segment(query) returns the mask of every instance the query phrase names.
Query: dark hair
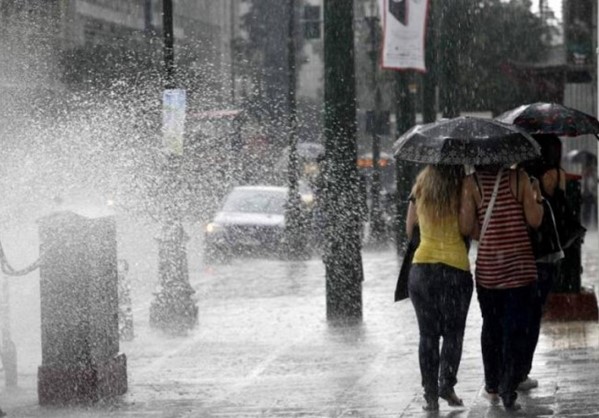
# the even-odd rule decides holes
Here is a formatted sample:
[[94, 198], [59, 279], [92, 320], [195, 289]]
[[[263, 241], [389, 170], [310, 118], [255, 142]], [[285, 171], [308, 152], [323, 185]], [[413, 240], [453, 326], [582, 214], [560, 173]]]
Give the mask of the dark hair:
[[559, 137], [553, 134], [539, 134], [532, 137], [539, 143], [541, 149], [541, 162], [547, 169], [559, 167], [561, 165], [562, 153], [562, 143]]

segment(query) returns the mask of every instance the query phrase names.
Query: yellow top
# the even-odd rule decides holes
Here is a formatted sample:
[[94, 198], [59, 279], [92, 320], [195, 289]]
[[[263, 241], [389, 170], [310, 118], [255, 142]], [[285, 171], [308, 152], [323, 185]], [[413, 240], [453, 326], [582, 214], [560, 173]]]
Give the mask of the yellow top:
[[449, 218], [437, 219], [428, 219], [421, 211], [417, 209], [420, 231], [420, 243], [413, 257], [413, 263], [442, 263], [461, 270], [470, 271], [470, 266], [466, 246], [462, 236], [459, 230], [458, 217], [454, 216]]

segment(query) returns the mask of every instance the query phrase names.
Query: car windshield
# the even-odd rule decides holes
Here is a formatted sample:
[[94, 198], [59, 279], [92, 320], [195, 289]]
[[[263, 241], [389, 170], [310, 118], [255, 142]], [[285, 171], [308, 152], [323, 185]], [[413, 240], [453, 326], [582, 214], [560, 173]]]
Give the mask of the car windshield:
[[253, 190], [234, 190], [227, 198], [223, 207], [223, 211], [228, 212], [262, 213], [273, 214], [283, 214], [286, 200], [286, 193], [279, 191]]

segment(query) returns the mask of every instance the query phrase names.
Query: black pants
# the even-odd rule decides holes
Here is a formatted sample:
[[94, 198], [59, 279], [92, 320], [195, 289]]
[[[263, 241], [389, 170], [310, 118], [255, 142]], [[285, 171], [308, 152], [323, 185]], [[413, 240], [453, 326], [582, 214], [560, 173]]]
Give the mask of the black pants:
[[[439, 395], [452, 389], [457, 382], [457, 374], [461, 358], [465, 324], [473, 290], [473, 282], [471, 273], [442, 264], [414, 264], [410, 271], [408, 287], [411, 300], [415, 309], [420, 333], [419, 352], [419, 362], [424, 391], [426, 399], [437, 399]], [[439, 341], [443, 337], [442, 348], [439, 352]]]
[[558, 273], [558, 264], [554, 263], [537, 263], [538, 278], [537, 289], [533, 297], [532, 306], [530, 317], [530, 324], [527, 339], [527, 348], [525, 362], [525, 366], [523, 370], [523, 375], [519, 381], [526, 379], [531, 371], [534, 354], [539, 338], [543, 308], [546, 302], [554, 281]]
[[522, 378], [527, 366], [531, 313], [537, 287], [536, 283], [527, 286], [510, 289], [488, 289], [477, 285], [477, 292], [483, 320], [481, 339], [481, 346], [485, 377], [485, 384], [487, 391], [498, 393], [505, 404], [512, 404], [517, 397], [516, 389]]

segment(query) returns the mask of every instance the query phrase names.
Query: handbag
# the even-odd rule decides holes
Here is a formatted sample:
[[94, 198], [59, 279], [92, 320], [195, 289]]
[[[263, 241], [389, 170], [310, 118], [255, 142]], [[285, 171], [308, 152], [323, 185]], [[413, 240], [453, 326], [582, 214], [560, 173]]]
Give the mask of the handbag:
[[397, 302], [409, 298], [408, 283], [410, 271], [414, 254], [420, 243], [420, 230], [418, 225], [415, 225], [413, 229], [412, 236], [407, 244], [398, 277], [395, 290], [394, 301]]
[[536, 262], [550, 263], [557, 262], [565, 256], [561, 245], [553, 211], [551, 206], [547, 200], [543, 198], [542, 203], [544, 212], [540, 226], [536, 229], [529, 227], [529, 235], [534, 255]]

